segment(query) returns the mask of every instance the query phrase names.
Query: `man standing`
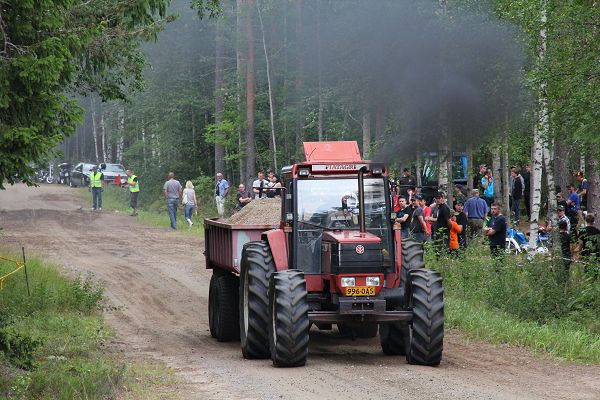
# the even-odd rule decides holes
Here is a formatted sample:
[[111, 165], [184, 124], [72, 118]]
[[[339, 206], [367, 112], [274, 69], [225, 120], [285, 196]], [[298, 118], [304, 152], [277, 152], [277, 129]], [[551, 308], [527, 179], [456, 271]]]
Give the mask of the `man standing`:
[[506, 247], [506, 242], [507, 222], [505, 217], [500, 213], [500, 207], [498, 203], [492, 203], [491, 208], [492, 219], [489, 224], [484, 230], [485, 235], [487, 235], [489, 239], [489, 244], [492, 257], [497, 258], [501, 258]]
[[265, 175], [262, 171], [258, 173], [258, 179], [254, 180], [252, 187], [253, 191], [255, 195], [255, 199], [262, 199], [267, 197], [267, 189], [269, 185], [269, 182], [265, 179]]
[[171, 227], [172, 229], [176, 230], [176, 226], [177, 210], [179, 204], [179, 200], [182, 193], [182, 187], [179, 181], [175, 180], [175, 175], [173, 172], [169, 172], [168, 179], [163, 186], [163, 190], [168, 209], [170, 219]]
[[482, 192], [483, 191], [482, 182], [482, 178], [484, 177], [487, 170], [487, 165], [483, 164], [479, 166], [479, 172], [474, 176], [473, 181], [473, 189], [477, 189], [481, 191]]
[[435, 201], [437, 206], [437, 217], [430, 216], [427, 220], [433, 223], [432, 239], [439, 249], [449, 249], [449, 236], [451, 224], [451, 211], [445, 201], [445, 194], [442, 192], [438, 192], [435, 197]]
[[128, 178], [127, 181], [127, 185], [129, 189], [130, 193], [130, 205], [132, 209], [132, 213], [129, 215], [134, 216], [138, 215], [137, 210], [137, 206], [139, 190], [139, 186], [138, 177], [133, 174], [131, 170], [126, 170], [126, 174]]
[[583, 212], [587, 210], [587, 198], [588, 180], [583, 177], [583, 173], [579, 170], [576, 175], [576, 177], [578, 184], [578, 188], [577, 192], [580, 198], [580, 208]]
[[523, 179], [524, 188], [523, 197], [525, 204], [526, 211], [527, 215], [527, 220], [530, 221], [531, 217], [530, 191], [531, 166], [526, 164], [525, 171], [522, 175]]
[[229, 191], [229, 185], [228, 181], [224, 179], [223, 173], [218, 172], [216, 175], [216, 179], [217, 179], [215, 187], [215, 200], [217, 208], [218, 213], [221, 218], [224, 214], [224, 208], [225, 198]]
[[401, 235], [402, 239], [407, 239], [409, 235], [409, 229], [411, 222], [411, 208], [407, 204], [406, 198], [400, 195], [399, 199], [400, 211], [396, 213], [396, 218], [395, 222], [400, 224], [401, 230]]
[[238, 188], [237, 199], [236, 210], [240, 210], [244, 207], [250, 202], [252, 201], [252, 197], [251, 196], [245, 189], [245, 184], [241, 183]]
[[467, 248], [467, 232], [468, 220], [467, 216], [464, 211], [464, 205], [461, 201], [457, 201], [454, 207], [456, 219], [456, 223], [461, 227], [460, 233], [458, 234], [458, 238], [459, 248], [463, 251]]
[[565, 208], [563, 205], [559, 205], [557, 208], [558, 222], [559, 223], [562, 221], [564, 221], [567, 227], [567, 231], [569, 231], [570, 233], [571, 228], [570, 219], [566, 216], [565, 212]]
[[102, 194], [103, 190], [104, 176], [102, 172], [98, 171], [98, 167], [95, 165], [91, 168], [90, 175], [90, 184], [89, 186], [92, 193], [93, 202], [92, 206], [92, 210], [102, 211]]
[[481, 183], [483, 190], [484, 198], [489, 208], [491, 205], [494, 201], [494, 180], [491, 169], [487, 169], [485, 176], [482, 178]]
[[467, 217], [467, 224], [471, 241], [476, 234], [477, 235], [482, 232], [483, 225], [483, 221], [488, 212], [488, 207], [486, 202], [481, 198], [477, 189], [472, 189], [472, 197], [468, 199], [464, 206], [464, 212]]
[[416, 185], [416, 179], [412, 176], [409, 168], [404, 168], [403, 172], [403, 176], [399, 180], [400, 194], [409, 200], [409, 190], [415, 191]]
[[566, 210], [566, 214], [569, 219], [571, 224], [570, 229], [573, 237], [577, 238], [578, 233], [577, 229], [578, 225], [578, 217], [580, 202], [579, 196], [576, 192], [573, 184], [568, 184], [567, 187], [568, 192], [568, 196], [566, 200], [567, 206]]
[[512, 204], [512, 210], [514, 213], [514, 219], [515, 225], [519, 225], [520, 221], [520, 202], [523, 197], [524, 193], [524, 180], [517, 169], [514, 166], [511, 170], [511, 180], [510, 180]]
[[413, 211], [410, 229], [413, 235], [415, 240], [420, 243], [424, 243], [427, 230], [424, 213], [425, 201], [421, 194], [417, 194], [413, 197], [416, 201], [416, 206]]

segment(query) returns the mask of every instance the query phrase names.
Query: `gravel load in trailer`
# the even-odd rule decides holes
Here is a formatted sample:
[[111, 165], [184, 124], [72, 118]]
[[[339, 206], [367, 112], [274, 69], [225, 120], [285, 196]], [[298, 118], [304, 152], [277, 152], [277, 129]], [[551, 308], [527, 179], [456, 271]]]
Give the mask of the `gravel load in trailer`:
[[240, 210], [227, 219], [226, 222], [230, 224], [240, 224], [255, 225], [259, 224], [278, 225], [281, 217], [281, 199], [277, 198], [264, 198], [266, 199], [253, 200]]

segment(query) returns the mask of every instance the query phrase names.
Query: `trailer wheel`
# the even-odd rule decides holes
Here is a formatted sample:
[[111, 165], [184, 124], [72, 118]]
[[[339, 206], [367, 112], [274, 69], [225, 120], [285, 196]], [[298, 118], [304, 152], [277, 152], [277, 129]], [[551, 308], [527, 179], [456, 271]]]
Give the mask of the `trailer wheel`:
[[401, 283], [405, 288], [407, 283], [408, 272], [416, 269], [420, 269], [425, 268], [423, 244], [412, 239], [402, 240], [402, 258], [401, 279]]
[[343, 336], [351, 336], [353, 335], [357, 338], [372, 338], [377, 336], [378, 328], [378, 323], [355, 325], [341, 323], [337, 324], [339, 333]]
[[247, 242], [242, 251], [241, 264], [239, 304], [240, 338], [243, 357], [247, 359], [264, 359], [270, 357], [268, 334], [269, 317], [268, 300], [269, 279], [275, 270], [275, 266], [269, 246], [265, 241]]
[[270, 281], [269, 300], [270, 317], [269, 336], [271, 358], [275, 367], [296, 367], [305, 365], [308, 353], [309, 329], [308, 307], [306, 285], [303, 272], [296, 270], [287, 270], [273, 274]]
[[407, 285], [409, 292], [408, 300], [409, 306], [413, 311], [413, 318], [409, 326], [409, 345], [407, 351], [407, 361], [411, 364], [435, 366], [440, 364], [442, 356], [444, 332], [444, 306], [442, 278], [438, 272], [422, 269], [409, 272]]
[[232, 274], [218, 274], [213, 272], [211, 279], [209, 291], [209, 324], [211, 335], [221, 342], [239, 340], [239, 318], [238, 303], [239, 285], [238, 278]]
[[381, 346], [384, 354], [389, 355], [406, 355], [406, 346], [407, 326], [399, 323], [390, 323], [388, 324], [380, 324], [379, 329]]

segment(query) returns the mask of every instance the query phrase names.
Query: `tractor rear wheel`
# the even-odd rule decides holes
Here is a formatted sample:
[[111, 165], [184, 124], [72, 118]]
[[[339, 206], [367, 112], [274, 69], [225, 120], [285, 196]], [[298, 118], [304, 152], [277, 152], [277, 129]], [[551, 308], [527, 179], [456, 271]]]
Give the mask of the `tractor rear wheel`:
[[209, 292], [209, 324], [211, 336], [222, 342], [239, 340], [239, 314], [238, 307], [239, 281], [237, 277], [230, 273], [222, 274], [213, 273], [210, 283]]
[[390, 323], [388, 324], [380, 324], [379, 329], [381, 347], [385, 355], [406, 355], [406, 347], [407, 327], [405, 324], [395, 323]]
[[414, 240], [410, 239], [402, 240], [402, 260], [401, 279], [401, 283], [405, 288], [407, 283], [408, 272], [417, 269], [421, 269], [425, 267], [424, 259], [424, 255], [423, 244]]
[[270, 357], [268, 328], [269, 322], [268, 292], [271, 274], [275, 272], [275, 266], [269, 245], [264, 241], [247, 242], [242, 251], [241, 262], [239, 305], [240, 337], [243, 357], [247, 359], [264, 359]]
[[341, 323], [337, 324], [339, 333], [343, 336], [350, 336], [355, 335], [356, 338], [372, 338], [377, 336], [378, 328], [378, 323], [356, 325], [346, 324]]
[[270, 322], [269, 327], [269, 337], [271, 357], [274, 367], [296, 367], [305, 365], [308, 353], [309, 331], [310, 324], [308, 316], [308, 308], [306, 285], [303, 272], [296, 270], [288, 270], [275, 273], [271, 276], [269, 295]]
[[438, 272], [422, 269], [410, 271], [408, 278], [407, 287], [409, 291], [408, 296], [409, 307], [413, 312], [413, 318], [409, 326], [409, 345], [407, 349], [407, 361], [411, 364], [435, 366], [440, 364], [442, 356], [444, 332], [444, 304], [442, 278]]

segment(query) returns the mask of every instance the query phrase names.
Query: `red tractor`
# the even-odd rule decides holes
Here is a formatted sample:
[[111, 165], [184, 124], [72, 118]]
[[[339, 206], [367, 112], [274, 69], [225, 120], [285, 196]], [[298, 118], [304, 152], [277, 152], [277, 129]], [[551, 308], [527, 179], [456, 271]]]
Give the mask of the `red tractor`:
[[390, 355], [405, 355], [409, 363], [434, 366], [439, 364], [442, 357], [444, 330], [444, 305], [442, 279], [439, 273], [424, 268], [422, 244], [409, 240], [401, 240], [400, 231], [393, 228], [387, 172], [384, 164], [362, 160], [357, 142], [304, 142], [306, 161], [282, 169], [283, 188], [280, 225], [232, 225], [218, 219], [207, 219], [205, 223], [207, 268], [213, 269], [209, 297], [209, 317], [211, 334], [221, 341], [241, 339], [242, 355], [248, 359], [271, 358], [275, 367], [303, 366], [307, 361], [310, 325], [329, 330], [336, 323], [340, 332], [363, 338], [379, 335], [383, 352]]

